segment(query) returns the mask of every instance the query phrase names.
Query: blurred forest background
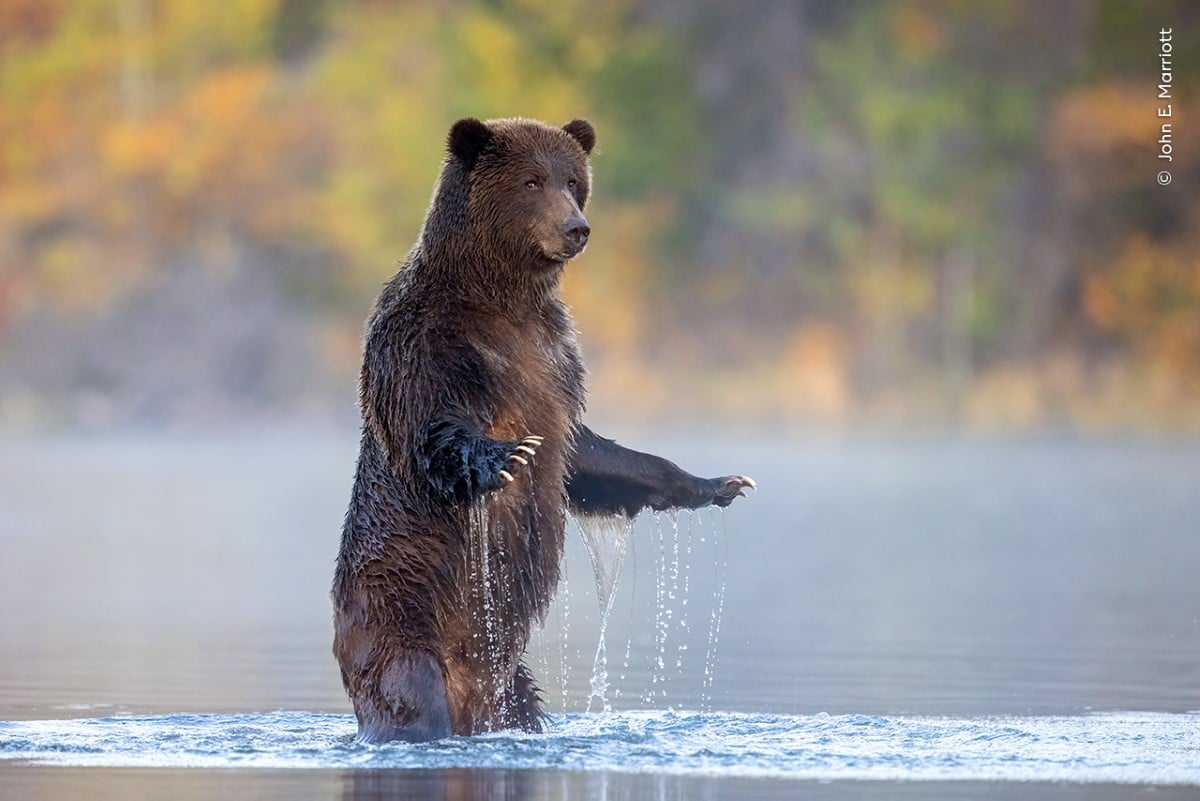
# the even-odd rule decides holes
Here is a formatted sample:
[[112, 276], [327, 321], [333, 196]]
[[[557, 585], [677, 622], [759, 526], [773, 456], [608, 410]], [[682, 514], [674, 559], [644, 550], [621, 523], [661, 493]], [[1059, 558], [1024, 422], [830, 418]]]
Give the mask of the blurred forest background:
[[[0, 0], [0, 426], [9, 428], [110, 427], [268, 419], [353, 421], [361, 326], [375, 293], [414, 241], [455, 118], [523, 115], [558, 123], [585, 116], [598, 128], [591, 247], [568, 268], [567, 287], [591, 370], [592, 408], [609, 417], [716, 416], [759, 423], [1200, 429], [1200, 4], [1193, 2], [819, 0], [790, 2], [516, 0], [473, 3], [293, 0]], [[1174, 162], [1159, 162], [1159, 28], [1173, 28]], [[1164, 188], [1154, 178], [1166, 166], [1175, 180]]]

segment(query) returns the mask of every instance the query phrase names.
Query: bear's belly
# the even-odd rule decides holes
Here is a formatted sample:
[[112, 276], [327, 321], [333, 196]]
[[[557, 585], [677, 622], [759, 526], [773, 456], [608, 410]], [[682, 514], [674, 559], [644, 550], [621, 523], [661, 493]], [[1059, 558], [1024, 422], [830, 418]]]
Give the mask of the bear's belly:
[[506, 347], [486, 354], [492, 384], [501, 389], [485, 434], [493, 439], [517, 441], [534, 434], [544, 439], [528, 463], [513, 470], [515, 481], [486, 497], [472, 513], [466, 536], [467, 550], [463, 576], [464, 602], [451, 624], [444, 658], [451, 675], [459, 665], [474, 682], [480, 678], [476, 668], [504, 683], [510, 679], [528, 642], [532, 623], [543, 618], [558, 584], [566, 518], [565, 480], [575, 420], [580, 416], [554, 357], [526, 332], [513, 332]]

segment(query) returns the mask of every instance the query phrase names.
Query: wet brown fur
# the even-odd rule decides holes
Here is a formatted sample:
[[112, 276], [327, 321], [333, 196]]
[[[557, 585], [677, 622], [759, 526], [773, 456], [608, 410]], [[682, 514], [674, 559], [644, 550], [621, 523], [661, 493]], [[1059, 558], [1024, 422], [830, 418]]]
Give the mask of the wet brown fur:
[[[440, 733], [440, 713], [419, 709], [444, 694], [451, 731], [459, 735], [512, 726], [536, 729], [543, 714], [536, 688], [520, 662], [534, 621], [543, 617], [558, 579], [566, 509], [565, 476], [575, 428], [584, 409], [584, 372], [571, 318], [557, 291], [563, 264], [556, 239], [568, 202], [526, 189], [526, 174], [544, 181], [573, 177], [577, 212], [586, 204], [590, 172], [580, 139], [564, 130], [520, 119], [488, 122], [490, 136], [472, 165], [455, 153], [453, 140], [418, 242], [377, 300], [366, 327], [360, 398], [364, 427], [353, 495], [346, 519], [334, 585], [335, 651], [365, 739], [419, 738]], [[446, 498], [429, 485], [424, 453], [427, 422], [447, 417], [493, 440], [517, 442], [530, 433], [545, 437], [530, 465], [508, 486], [471, 498]], [[492, 576], [493, 597], [485, 599], [481, 573]]]
[[544, 617], [559, 576], [566, 512], [635, 515], [640, 510], [727, 505], [755, 483], [742, 475], [700, 479], [662, 458], [624, 448], [583, 426], [584, 370], [569, 312], [558, 294], [563, 264], [581, 250], [589, 233], [582, 215], [591, 183], [587, 157], [596, 141], [592, 126], [578, 119], [560, 128], [520, 119], [481, 122], [467, 118], [451, 128], [446, 159], [419, 240], [377, 299], [366, 327], [360, 397], [363, 425], [359, 459], [334, 579], [334, 651], [365, 740], [424, 740], [512, 727], [539, 730], [544, 710], [533, 678], [521, 661], [533, 624]]

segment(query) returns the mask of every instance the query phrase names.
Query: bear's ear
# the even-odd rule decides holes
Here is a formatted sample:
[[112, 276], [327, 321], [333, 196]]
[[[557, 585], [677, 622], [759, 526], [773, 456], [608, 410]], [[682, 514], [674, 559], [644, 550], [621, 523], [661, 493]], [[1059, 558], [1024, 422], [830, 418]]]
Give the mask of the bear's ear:
[[563, 130], [574, 138], [580, 145], [586, 154], [590, 154], [594, 147], [596, 142], [596, 136], [594, 128], [587, 120], [580, 119], [576, 119], [563, 126]]
[[489, 144], [492, 138], [492, 132], [483, 122], [474, 118], [466, 118], [460, 120], [453, 125], [448, 134], [447, 145], [449, 152], [459, 159], [463, 164], [468, 173], [473, 169], [479, 157]]

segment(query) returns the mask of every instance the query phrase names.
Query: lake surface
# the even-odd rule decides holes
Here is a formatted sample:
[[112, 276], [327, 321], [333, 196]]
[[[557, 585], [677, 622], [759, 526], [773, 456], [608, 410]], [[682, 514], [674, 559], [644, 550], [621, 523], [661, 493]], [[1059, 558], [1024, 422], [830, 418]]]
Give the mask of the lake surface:
[[611, 430], [626, 444], [665, 454], [697, 474], [744, 472], [758, 479], [760, 492], [727, 510], [640, 517], [622, 563], [609, 535], [605, 565], [618, 574], [602, 659], [597, 658], [602, 605], [582, 531], [571, 525], [564, 586], [529, 656], [555, 715], [545, 735], [507, 733], [419, 746], [359, 746], [332, 655], [328, 588], [355, 457], [356, 433], [292, 430], [258, 433], [0, 440], [0, 796], [42, 797], [495, 798], [1052, 798], [1197, 797], [1200, 780], [1200, 445], [1194, 441], [836, 437], [639, 436]]

